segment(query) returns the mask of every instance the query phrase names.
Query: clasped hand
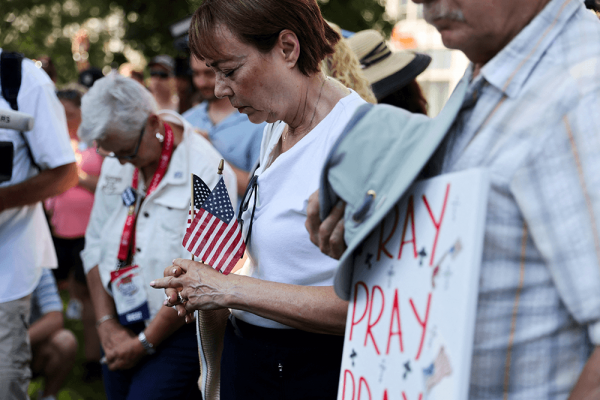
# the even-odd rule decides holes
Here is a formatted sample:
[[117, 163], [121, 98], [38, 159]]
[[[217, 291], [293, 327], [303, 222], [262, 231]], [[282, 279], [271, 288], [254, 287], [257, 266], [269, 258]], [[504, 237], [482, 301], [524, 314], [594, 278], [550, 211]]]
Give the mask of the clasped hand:
[[[227, 307], [225, 300], [226, 294], [227, 281], [226, 277], [207, 265], [199, 262], [183, 259], [177, 259], [173, 261], [173, 265], [168, 267], [164, 271], [164, 278], [156, 279], [149, 284], [156, 289], [165, 289], [165, 293], [167, 297], [164, 303], [165, 306], [175, 306], [179, 316], [184, 316], [189, 324], [193, 319], [193, 312], [196, 310], [210, 310], [223, 308]], [[178, 293], [183, 300], [183, 304], [179, 299]]]
[[145, 350], [135, 334], [131, 331], [112, 320], [106, 322], [99, 327], [98, 332], [102, 347], [105, 353], [106, 364], [110, 370], [125, 370], [134, 367], [145, 354]]

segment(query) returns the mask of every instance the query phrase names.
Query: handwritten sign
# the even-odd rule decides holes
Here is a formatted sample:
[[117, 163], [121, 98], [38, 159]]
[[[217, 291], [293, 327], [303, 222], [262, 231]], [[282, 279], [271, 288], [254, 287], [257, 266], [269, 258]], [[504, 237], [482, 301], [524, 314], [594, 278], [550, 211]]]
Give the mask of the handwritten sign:
[[401, 202], [396, 205], [355, 254], [352, 290], [347, 321], [338, 399], [343, 400], [383, 400], [466, 399], [468, 394], [471, 360], [487, 196], [489, 184], [484, 170], [469, 170], [463, 172], [444, 175], [414, 184]]

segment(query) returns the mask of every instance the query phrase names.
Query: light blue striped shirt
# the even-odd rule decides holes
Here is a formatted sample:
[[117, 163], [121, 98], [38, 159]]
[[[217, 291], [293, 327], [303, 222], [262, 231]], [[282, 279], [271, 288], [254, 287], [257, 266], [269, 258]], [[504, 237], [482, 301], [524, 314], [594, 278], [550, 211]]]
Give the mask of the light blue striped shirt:
[[185, 112], [182, 116], [193, 126], [208, 132], [212, 144], [221, 154], [227, 162], [236, 167], [245, 171], [250, 171], [259, 158], [262, 135], [266, 123], [254, 124], [250, 121], [246, 115], [240, 113], [236, 110], [219, 123], [215, 125], [210, 118], [208, 112], [208, 103], [206, 101]]
[[463, 77], [470, 82], [463, 108], [451, 130], [442, 172], [453, 172], [475, 167], [488, 167], [491, 173], [491, 187], [486, 225], [469, 399], [566, 399], [578, 378], [594, 346], [600, 344], [600, 26], [597, 16], [584, 8], [581, 0], [551, 0], [541, 13], [526, 27], [472, 79], [472, 65]]

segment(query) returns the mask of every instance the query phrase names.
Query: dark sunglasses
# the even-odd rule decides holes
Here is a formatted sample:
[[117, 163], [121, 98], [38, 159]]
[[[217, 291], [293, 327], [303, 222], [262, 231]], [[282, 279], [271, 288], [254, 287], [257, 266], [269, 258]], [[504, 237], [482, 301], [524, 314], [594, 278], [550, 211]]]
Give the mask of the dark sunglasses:
[[56, 92], [56, 95], [59, 100], [63, 100], [68, 101], [74, 104], [75, 106], [80, 107], [81, 105], [82, 93], [76, 90], [68, 89], [70, 90], [60, 90]]
[[68, 100], [79, 99], [82, 97], [80, 92], [76, 90], [60, 90], [56, 92], [57, 97], [60, 99], [66, 99]]
[[165, 79], [169, 77], [169, 75], [168, 73], [163, 71], [151, 70], [150, 72], [150, 76], [153, 77], [158, 77], [162, 79]]

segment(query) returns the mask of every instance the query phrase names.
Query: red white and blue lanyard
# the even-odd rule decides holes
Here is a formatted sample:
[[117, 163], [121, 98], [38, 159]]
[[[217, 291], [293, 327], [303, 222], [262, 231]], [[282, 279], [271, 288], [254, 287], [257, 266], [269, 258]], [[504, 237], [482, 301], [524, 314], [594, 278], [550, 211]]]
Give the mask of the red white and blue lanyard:
[[[165, 133], [165, 140], [161, 152], [159, 164], [155, 172], [147, 190], [146, 196], [149, 196], [156, 189], [166, 173], [173, 152], [174, 142], [174, 136], [171, 127], [166, 123], [164, 123]], [[128, 213], [123, 230], [118, 256], [118, 269], [125, 264], [128, 258], [130, 248], [133, 247], [132, 256], [135, 251], [135, 236], [136, 202], [128, 206]], [[135, 191], [138, 187], [139, 175], [139, 170], [136, 168], [134, 172], [131, 186]]]

